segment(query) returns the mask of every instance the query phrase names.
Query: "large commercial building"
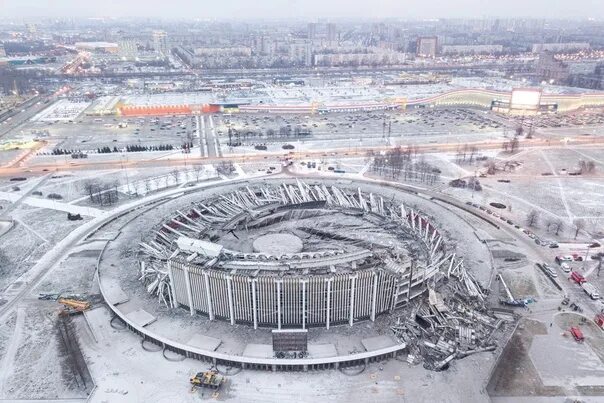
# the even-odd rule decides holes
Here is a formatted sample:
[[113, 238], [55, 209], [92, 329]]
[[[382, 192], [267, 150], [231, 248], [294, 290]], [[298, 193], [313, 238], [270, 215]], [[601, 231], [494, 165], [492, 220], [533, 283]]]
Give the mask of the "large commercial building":
[[75, 42], [75, 47], [80, 50], [92, 51], [97, 52], [114, 53], [118, 53], [119, 47], [117, 43], [107, 42]]
[[449, 55], [463, 55], [484, 54], [488, 54], [499, 53], [503, 52], [503, 45], [443, 45], [441, 50], [442, 54]]
[[568, 43], [539, 43], [533, 44], [532, 49], [532, 53], [550, 52], [554, 52], [554, 53], [575, 51], [582, 50], [586, 50], [590, 49], [590, 43], [572, 42]]

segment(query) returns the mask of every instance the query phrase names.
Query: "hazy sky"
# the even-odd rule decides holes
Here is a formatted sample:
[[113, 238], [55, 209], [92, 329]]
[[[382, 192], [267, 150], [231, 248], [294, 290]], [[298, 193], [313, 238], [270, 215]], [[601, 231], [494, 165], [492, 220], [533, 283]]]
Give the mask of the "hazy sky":
[[314, 18], [318, 17], [335, 18], [409, 18], [513, 16], [547, 18], [586, 17], [604, 18], [604, 0], [47, 0], [0, 0], [0, 17], [61, 16], [83, 17], [94, 16], [122, 17], [129, 16], [177, 18], [183, 17], [192, 18], [240, 19], [257, 18]]

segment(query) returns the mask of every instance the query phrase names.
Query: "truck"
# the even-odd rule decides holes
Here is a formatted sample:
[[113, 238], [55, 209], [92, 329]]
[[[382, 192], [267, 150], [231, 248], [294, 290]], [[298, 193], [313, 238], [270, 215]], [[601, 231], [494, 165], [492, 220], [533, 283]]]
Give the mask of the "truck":
[[604, 330], [604, 313], [599, 313], [595, 315], [594, 321], [597, 325], [599, 327]]
[[587, 281], [586, 280], [584, 277], [584, 276], [577, 272], [573, 271], [572, 270], [570, 278], [578, 284], [580, 285], [581, 284]]
[[584, 282], [579, 285], [583, 288], [583, 289], [587, 295], [589, 295], [591, 299], [596, 300], [600, 298], [599, 294], [597, 290], [592, 284], [587, 282]]
[[584, 340], [584, 336], [581, 330], [578, 326], [574, 326], [570, 328], [570, 332], [571, 334], [577, 342], [582, 343]]

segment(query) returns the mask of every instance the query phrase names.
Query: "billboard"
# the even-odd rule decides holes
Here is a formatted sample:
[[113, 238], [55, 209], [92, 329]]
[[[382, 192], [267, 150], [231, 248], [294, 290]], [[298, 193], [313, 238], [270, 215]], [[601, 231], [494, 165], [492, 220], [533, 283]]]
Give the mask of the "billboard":
[[277, 352], [300, 351], [307, 352], [307, 338], [308, 332], [304, 329], [293, 329], [289, 330], [272, 330], [273, 347], [273, 351]]
[[514, 109], [535, 110], [539, 109], [540, 102], [542, 93], [540, 89], [513, 89], [512, 91], [510, 103], [510, 109]]

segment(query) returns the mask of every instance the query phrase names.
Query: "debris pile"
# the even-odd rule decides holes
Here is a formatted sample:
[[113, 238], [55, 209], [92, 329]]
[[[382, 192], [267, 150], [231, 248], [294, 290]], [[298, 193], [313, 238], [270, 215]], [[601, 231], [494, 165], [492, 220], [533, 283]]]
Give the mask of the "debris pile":
[[418, 364], [423, 362], [424, 368], [438, 371], [447, 369], [451, 360], [463, 358], [474, 353], [496, 350], [497, 344], [494, 335], [502, 326], [503, 322], [516, 320], [512, 314], [497, 315], [488, 310], [482, 298], [469, 297], [467, 290], [461, 292], [466, 284], [452, 277], [442, 289], [443, 293], [449, 291], [446, 297], [432, 289], [428, 289], [428, 298], [421, 299], [409, 310], [407, 315], [399, 316], [391, 329], [399, 340], [407, 344], [409, 353], [407, 359], [410, 364]]

